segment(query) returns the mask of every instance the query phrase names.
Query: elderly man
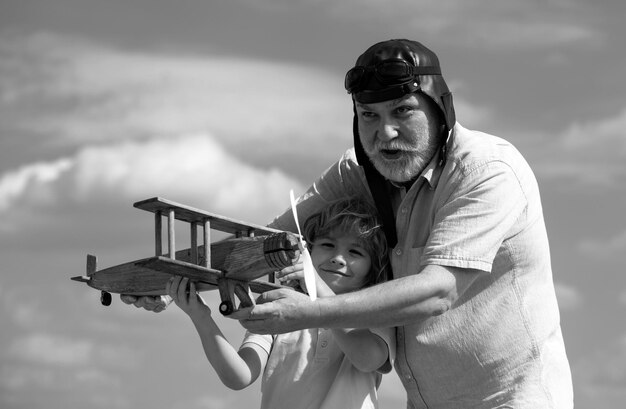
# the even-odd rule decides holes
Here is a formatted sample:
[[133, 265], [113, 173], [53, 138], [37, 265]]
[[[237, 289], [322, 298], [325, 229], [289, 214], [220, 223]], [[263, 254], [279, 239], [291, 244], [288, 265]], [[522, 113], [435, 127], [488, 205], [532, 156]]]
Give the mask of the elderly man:
[[[396, 370], [406, 389], [409, 408], [573, 408], [571, 375], [561, 332], [559, 314], [552, 277], [549, 248], [537, 182], [527, 162], [511, 144], [495, 136], [466, 129], [456, 122], [451, 95], [443, 78], [436, 54], [418, 42], [405, 40], [379, 42], [365, 51], [346, 75], [345, 87], [352, 96], [354, 111], [354, 148], [348, 151], [316, 181], [299, 200], [298, 212], [303, 221], [326, 202], [350, 194], [365, 194], [377, 206], [389, 244], [393, 277], [381, 285], [312, 302], [305, 295], [281, 289], [261, 295], [256, 306], [235, 315], [248, 330], [261, 333], [281, 333], [306, 328], [365, 328], [389, 326], [397, 327], [397, 349]], [[273, 221], [270, 226], [295, 232], [292, 215], [287, 212]]]

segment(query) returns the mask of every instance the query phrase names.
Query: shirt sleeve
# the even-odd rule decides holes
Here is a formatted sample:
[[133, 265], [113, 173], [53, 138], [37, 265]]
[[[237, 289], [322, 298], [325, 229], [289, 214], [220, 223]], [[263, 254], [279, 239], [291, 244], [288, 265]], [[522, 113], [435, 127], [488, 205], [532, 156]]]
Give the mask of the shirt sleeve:
[[383, 339], [387, 346], [388, 350], [388, 361], [379, 368], [378, 372], [385, 374], [390, 372], [393, 368], [395, 360], [396, 352], [396, 331], [395, 327], [388, 328], [384, 328], [371, 328], [370, 331], [374, 334], [378, 336]]
[[478, 269], [489, 273], [498, 250], [505, 239], [515, 234], [513, 227], [526, 210], [528, 202], [517, 175], [509, 165], [501, 161], [487, 161], [474, 167], [469, 171], [463, 172], [454, 180], [450, 180], [435, 213], [433, 226], [423, 253], [422, 264], [436, 264], [454, 267]]
[[[371, 197], [363, 169], [357, 164], [353, 148], [349, 149], [337, 162], [328, 168], [298, 200], [297, 207], [300, 225], [311, 215], [315, 213], [332, 201], [349, 196], [359, 195], [369, 200]], [[273, 220], [269, 225], [270, 227], [287, 231], [296, 232], [297, 230], [291, 210], [287, 208], [284, 212]]]
[[245, 347], [248, 345], [253, 344], [262, 348], [269, 356], [273, 343], [273, 335], [266, 335], [256, 334], [246, 331], [244, 338], [240, 347], [240, 349]]

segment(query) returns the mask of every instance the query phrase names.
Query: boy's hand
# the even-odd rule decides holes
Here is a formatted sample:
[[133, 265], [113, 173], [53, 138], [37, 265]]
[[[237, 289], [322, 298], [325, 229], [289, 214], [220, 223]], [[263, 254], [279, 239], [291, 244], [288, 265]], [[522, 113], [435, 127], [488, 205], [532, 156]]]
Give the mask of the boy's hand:
[[200, 317], [204, 314], [209, 313], [210, 315], [211, 310], [197, 292], [195, 283], [188, 278], [179, 276], [173, 276], [168, 282], [166, 286], [166, 291], [176, 304], [178, 306], [188, 315], [193, 319]]
[[303, 263], [301, 255], [296, 263], [292, 266], [286, 267], [280, 271], [276, 272], [276, 277], [282, 285], [289, 285], [295, 281], [299, 283], [302, 288], [306, 290], [304, 279], [304, 270]]

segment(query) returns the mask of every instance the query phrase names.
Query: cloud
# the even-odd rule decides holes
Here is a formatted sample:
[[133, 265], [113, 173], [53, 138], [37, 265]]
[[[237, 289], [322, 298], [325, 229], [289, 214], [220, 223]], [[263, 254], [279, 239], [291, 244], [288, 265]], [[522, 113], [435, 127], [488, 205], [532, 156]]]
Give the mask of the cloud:
[[71, 366], [82, 366], [88, 364], [91, 359], [93, 351], [93, 345], [89, 342], [58, 337], [47, 334], [34, 334], [22, 339], [17, 339], [9, 348], [9, 354], [15, 359], [25, 361], [50, 365]]
[[536, 149], [532, 152], [535, 170], [543, 178], [573, 183], [578, 186], [582, 185], [602, 187], [612, 189], [623, 189], [623, 182], [626, 178], [626, 138], [624, 138], [624, 129], [626, 129], [626, 106], [616, 116], [582, 123], [573, 123], [559, 135], [550, 137], [546, 135], [542, 139], [547, 142], [540, 142], [541, 150]]
[[15, 338], [7, 351], [12, 361], [17, 361], [26, 364], [35, 364], [43, 366], [74, 368], [94, 366], [106, 368], [127, 369], [138, 367], [140, 356], [135, 349], [121, 346], [102, 344], [96, 345], [90, 340], [78, 339], [47, 333], [35, 332]]
[[3, 359], [0, 374], [0, 389], [7, 395], [2, 398], [9, 400], [16, 396], [23, 401], [27, 398], [36, 401], [41, 399], [37, 395], [29, 396], [26, 391], [38, 390], [40, 395], [45, 391], [64, 392], [77, 390], [90, 391], [83, 396], [75, 396], [79, 401], [87, 400], [90, 407], [110, 407], [116, 402], [121, 404], [125, 402], [124, 396], [108, 397], [104, 391], [119, 391], [124, 387], [115, 374], [121, 371], [136, 370], [140, 367], [139, 361], [144, 357], [134, 348], [101, 342], [96, 344], [90, 340], [39, 332], [15, 336], [4, 352], [7, 358]]
[[469, 101], [463, 97], [463, 94], [469, 90], [468, 84], [459, 80], [451, 80], [448, 84], [453, 93], [454, 99], [454, 106], [456, 117], [462, 124], [470, 129], [482, 129], [494, 123], [494, 121], [497, 117], [493, 109], [493, 108], [481, 105], [473, 101]]
[[[26, 212], [53, 206], [61, 206], [65, 203], [101, 203], [112, 200], [119, 201], [126, 198], [130, 201], [155, 196], [207, 204], [213, 212], [233, 214], [239, 210], [267, 220], [276, 213], [286, 207], [288, 189], [303, 190], [299, 182], [274, 168], [259, 168], [251, 166], [231, 155], [211, 136], [199, 134], [173, 138], [123, 142], [82, 148], [74, 156], [45, 163], [35, 163], [7, 173], [0, 179], [0, 221], [5, 216], [2, 226], [6, 230], [17, 225], [11, 223], [8, 216], [14, 211]], [[253, 209], [248, 205], [250, 201], [254, 201]]]
[[55, 182], [64, 173], [69, 170], [73, 163], [68, 159], [63, 158], [52, 162], [43, 162], [31, 164], [0, 176], [0, 213], [8, 208], [12, 202], [20, 197], [33, 185], [48, 185]]
[[378, 0], [352, 1], [334, 2], [330, 5], [333, 15], [347, 20], [388, 21], [395, 21], [397, 26], [408, 26], [410, 32], [422, 33], [418, 36], [437, 37], [439, 41], [500, 49], [514, 46], [518, 48], [551, 48], [559, 45], [597, 43], [604, 40], [600, 30], [593, 27], [593, 20], [585, 21], [572, 18], [582, 14], [581, 9], [586, 7], [585, 3], [577, 1], [525, 2], [480, 0], [469, 3], [462, 0], [441, 2], [433, 0], [416, 2], [408, 0], [396, 2], [390, 7]]
[[626, 364], [626, 333], [619, 339], [612, 341], [607, 344], [602, 343], [583, 358], [576, 361], [572, 366], [575, 382], [578, 387], [576, 393], [579, 401], [586, 400], [592, 401], [598, 407], [606, 407], [602, 402], [617, 402], [626, 399]]
[[589, 257], [596, 260], [607, 260], [614, 259], [622, 255], [626, 252], [626, 230], [619, 234], [605, 239], [586, 239], [581, 241], [578, 245], [579, 250], [584, 254]]
[[74, 404], [78, 407], [101, 408], [128, 408], [132, 406], [129, 402], [124, 391], [125, 386], [122, 377], [96, 367], [58, 368], [36, 364], [29, 364], [4, 362], [0, 368], [0, 389], [2, 393], [1, 402], [9, 407], [21, 408], [32, 407], [41, 407], [52, 402], [67, 408]]
[[554, 284], [560, 311], [569, 311], [574, 310], [581, 306], [582, 302], [582, 295], [579, 290], [572, 286], [558, 282]]
[[[285, 63], [216, 55], [195, 55], [153, 54], [121, 50], [90, 42], [48, 33], [22, 37], [10, 35], [0, 40], [0, 105], [5, 113], [0, 115], [5, 128], [3, 133], [45, 134], [57, 144], [80, 144], [91, 141], [126, 140], [130, 138], [163, 137], [208, 130], [238, 140], [261, 139], [266, 143], [288, 141], [295, 134], [301, 137], [334, 135], [336, 126], [343, 118], [342, 112], [350, 113], [346, 97], [341, 87], [342, 79], [322, 70]], [[301, 126], [312, 118], [321, 118], [325, 121], [318, 121], [311, 127]]]

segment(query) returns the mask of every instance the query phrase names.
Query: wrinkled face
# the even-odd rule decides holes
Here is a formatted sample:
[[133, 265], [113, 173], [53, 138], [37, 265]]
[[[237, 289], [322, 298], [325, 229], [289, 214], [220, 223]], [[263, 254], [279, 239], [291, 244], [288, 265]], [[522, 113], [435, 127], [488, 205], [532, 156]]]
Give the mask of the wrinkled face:
[[311, 258], [316, 269], [319, 275], [330, 288], [337, 294], [348, 292], [361, 288], [367, 282], [368, 276], [371, 266], [371, 258], [369, 254], [358, 242], [355, 236], [337, 232], [332, 232], [328, 236], [317, 238], [312, 245]]
[[359, 136], [364, 149], [376, 169], [386, 178], [395, 182], [406, 182], [418, 176], [428, 164], [437, 150], [439, 143], [440, 116], [434, 103], [420, 93], [407, 95], [399, 99], [367, 104], [356, 102]]

